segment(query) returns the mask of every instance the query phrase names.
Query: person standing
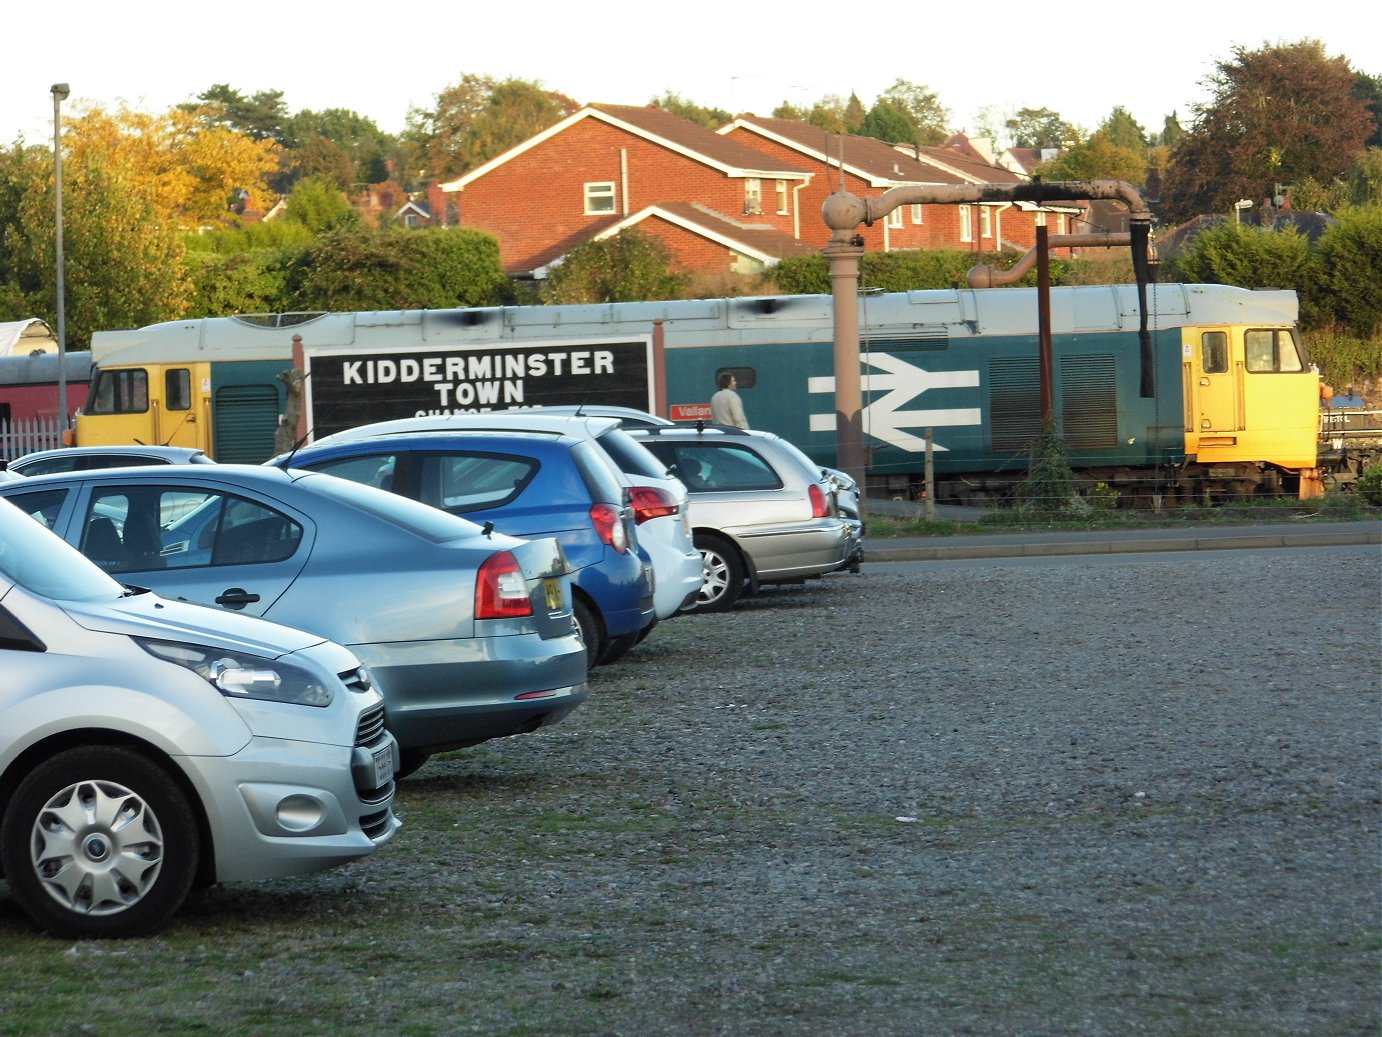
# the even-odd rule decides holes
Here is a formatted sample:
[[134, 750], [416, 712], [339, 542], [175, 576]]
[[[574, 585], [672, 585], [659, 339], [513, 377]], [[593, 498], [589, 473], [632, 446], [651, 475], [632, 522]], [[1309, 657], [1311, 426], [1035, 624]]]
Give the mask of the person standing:
[[749, 429], [741, 400], [737, 392], [737, 378], [731, 373], [722, 373], [718, 379], [719, 390], [712, 396], [710, 403], [713, 423], [727, 425], [743, 429]]

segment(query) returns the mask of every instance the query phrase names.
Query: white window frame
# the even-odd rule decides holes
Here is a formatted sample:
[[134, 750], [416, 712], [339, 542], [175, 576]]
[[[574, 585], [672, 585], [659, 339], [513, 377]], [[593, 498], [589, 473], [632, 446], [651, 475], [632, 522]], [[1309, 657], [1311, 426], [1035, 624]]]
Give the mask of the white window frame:
[[788, 194], [788, 186], [787, 181], [779, 179], [776, 183], [777, 211], [779, 215], [785, 215], [789, 213]]
[[[616, 213], [616, 184], [612, 181], [604, 182], [587, 182], [584, 186], [584, 215], [610, 215]], [[607, 207], [602, 207], [599, 203], [607, 201]]]
[[992, 207], [981, 204], [980, 211], [980, 226], [981, 238], [987, 239], [992, 238], [993, 234], [992, 225]]
[[924, 221], [924, 209], [923, 205], [918, 203], [910, 205], [911, 213], [911, 223], [914, 225], [922, 225]]
[[903, 229], [903, 218], [902, 207], [898, 206], [891, 210], [887, 216], [887, 226], [892, 229]]
[[960, 241], [968, 243], [973, 241], [972, 217], [972, 206], [967, 204], [962, 204], [957, 207], [960, 224]]

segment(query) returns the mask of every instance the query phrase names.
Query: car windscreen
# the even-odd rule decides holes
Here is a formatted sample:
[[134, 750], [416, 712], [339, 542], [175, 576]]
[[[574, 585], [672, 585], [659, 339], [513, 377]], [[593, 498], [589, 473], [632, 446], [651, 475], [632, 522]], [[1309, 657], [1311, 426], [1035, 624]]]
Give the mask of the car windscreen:
[[635, 438], [619, 428], [612, 428], [597, 437], [597, 442], [613, 460], [616, 466], [625, 473], [652, 478], [665, 479], [669, 478], [667, 467]]
[[23, 511], [5, 500], [0, 500], [0, 575], [40, 596], [61, 600], [84, 601], [117, 599], [123, 595], [122, 587], [76, 550]]
[[304, 485], [323, 495], [400, 527], [418, 536], [438, 543], [480, 534], [480, 527], [471, 521], [408, 498], [384, 490], [358, 484], [329, 474], [297, 471]]

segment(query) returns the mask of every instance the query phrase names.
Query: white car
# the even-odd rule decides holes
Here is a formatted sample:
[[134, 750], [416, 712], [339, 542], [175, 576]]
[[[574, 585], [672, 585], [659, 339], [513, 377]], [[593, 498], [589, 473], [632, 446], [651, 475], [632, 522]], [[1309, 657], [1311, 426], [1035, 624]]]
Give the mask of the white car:
[[339, 432], [314, 442], [318, 446], [376, 436], [456, 430], [511, 431], [564, 435], [587, 440], [599, 447], [612, 466], [630, 484], [639, 545], [647, 552], [654, 571], [654, 610], [659, 620], [667, 619], [695, 603], [703, 581], [703, 564], [691, 533], [688, 490], [665, 466], [622, 429], [619, 419], [546, 414], [536, 410], [513, 409], [507, 411], [408, 418], [379, 422]]
[[154, 932], [168, 921], [194, 885], [274, 878], [319, 870], [366, 856], [392, 840], [400, 825], [392, 810], [400, 753], [384, 724], [384, 702], [352, 653], [333, 642], [265, 621], [171, 600], [121, 585], [9, 502], [0, 500], [0, 870], [19, 905], [46, 931], [61, 937], [122, 937]]

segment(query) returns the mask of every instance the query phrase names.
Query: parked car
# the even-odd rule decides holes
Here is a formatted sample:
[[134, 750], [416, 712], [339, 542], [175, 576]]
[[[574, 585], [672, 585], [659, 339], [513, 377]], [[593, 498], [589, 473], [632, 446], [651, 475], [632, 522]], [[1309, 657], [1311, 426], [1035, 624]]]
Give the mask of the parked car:
[[9, 462], [8, 469], [18, 475], [28, 476], [118, 467], [179, 464], [213, 464], [213, 460], [200, 449], [183, 447], [127, 445], [97, 445], [87, 446], [61, 447], [31, 452]]
[[104, 470], [34, 477], [0, 485], [0, 493], [124, 582], [150, 588], [165, 596], [209, 604], [308, 630], [347, 646], [369, 667], [387, 703], [388, 726], [403, 747], [403, 773], [414, 771], [430, 754], [529, 731], [560, 720], [586, 698], [585, 649], [574, 632], [570, 585], [560, 545], [553, 539], [519, 541], [389, 493], [325, 475], [245, 465], [188, 465]]
[[273, 461], [377, 486], [520, 537], [555, 537], [561, 544], [571, 571], [573, 609], [592, 665], [615, 661], [636, 644], [643, 630], [654, 621], [652, 574], [637, 552], [638, 536], [627, 488], [601, 452], [584, 440], [561, 434], [465, 431], [422, 431], [378, 436], [361, 433], [333, 436]]
[[[549, 413], [546, 407], [474, 414], [458, 414], [402, 419], [370, 424], [338, 433], [317, 442], [312, 449], [375, 436], [408, 433], [471, 430], [499, 433], [510, 431], [581, 438], [595, 445], [629, 488], [639, 547], [654, 568], [654, 611], [658, 620], [668, 619], [693, 603], [702, 583], [701, 559], [690, 534], [687, 489], [654, 457], [621, 429], [620, 421], [609, 417], [586, 417]], [[304, 465], [301, 452], [294, 455], [293, 465]], [[638, 414], [626, 408], [606, 408]], [[645, 624], [643, 635], [651, 628]]]
[[62, 937], [119, 937], [152, 932], [166, 923], [194, 884], [271, 878], [319, 870], [366, 856], [392, 840], [400, 825], [392, 810], [399, 752], [384, 724], [385, 703], [355, 656], [337, 643], [271, 623], [128, 590], [15, 507], [0, 499], [0, 870], [19, 905], [45, 930]]
[[[666, 418], [632, 408], [616, 405], [581, 404], [577, 405], [545, 405], [518, 411], [505, 411], [500, 414], [520, 413], [606, 417], [618, 419], [624, 429], [678, 427], [678, 423]], [[795, 452], [808, 467], [819, 468], [836, 489], [838, 507], [841, 515], [859, 523], [859, 536], [863, 535], [864, 529], [860, 504], [860, 490], [856, 480], [841, 470], [825, 466], [819, 466], [795, 445], [784, 439], [782, 443]], [[703, 422], [699, 423], [682, 422], [679, 427], [715, 427]]]
[[754, 593], [763, 584], [796, 582], [848, 567], [860, 546], [856, 528], [839, 515], [832, 488], [818, 467], [802, 462], [799, 453], [774, 434], [719, 426], [663, 426], [629, 431], [686, 484], [690, 494], [693, 537], [703, 559], [704, 580], [696, 608], [705, 612], [729, 609], [743, 593]]

